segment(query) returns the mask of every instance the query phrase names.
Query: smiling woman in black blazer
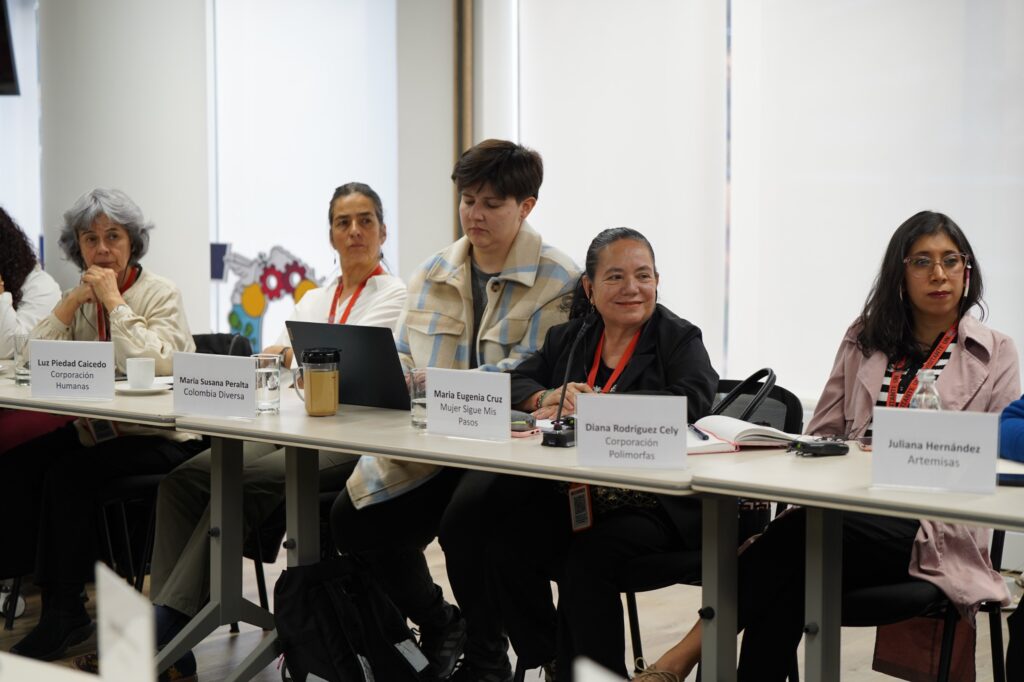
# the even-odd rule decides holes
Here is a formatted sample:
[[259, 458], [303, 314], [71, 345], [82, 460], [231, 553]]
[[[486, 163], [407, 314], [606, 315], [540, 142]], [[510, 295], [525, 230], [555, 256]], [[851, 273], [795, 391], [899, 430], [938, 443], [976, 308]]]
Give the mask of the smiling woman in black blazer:
[[[465, 476], [444, 518], [441, 535], [453, 590], [466, 618], [469, 635], [463, 676], [452, 679], [503, 682], [511, 678], [501, 631], [506, 630], [519, 657], [532, 666], [548, 664], [557, 658], [558, 680], [571, 679], [571, 660], [581, 654], [625, 677], [624, 631], [619, 591], [615, 583], [625, 564], [637, 557], [700, 547], [700, 505], [691, 499], [590, 486], [593, 514], [588, 529], [572, 531], [568, 484], [478, 473]], [[581, 277], [568, 322], [550, 329], [540, 350], [512, 370], [511, 393], [513, 405], [544, 419], [555, 415], [572, 344], [587, 323], [569, 369], [564, 414], [574, 413], [578, 396], [585, 393], [642, 393], [686, 396], [690, 422], [708, 414], [718, 383], [698, 328], [656, 303], [658, 277], [653, 250], [643, 234], [628, 228], [613, 228], [600, 233], [588, 248], [585, 274]], [[466, 575], [472, 571], [478, 584], [482, 560], [491, 584], [487, 590], [466, 591]], [[557, 615], [551, 600], [550, 579], [560, 583]]]

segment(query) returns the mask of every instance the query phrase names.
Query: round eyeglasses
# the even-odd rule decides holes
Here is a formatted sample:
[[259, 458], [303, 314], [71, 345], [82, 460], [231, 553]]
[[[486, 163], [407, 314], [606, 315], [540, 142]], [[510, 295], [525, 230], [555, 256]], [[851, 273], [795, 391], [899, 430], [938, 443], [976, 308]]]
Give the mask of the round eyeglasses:
[[951, 277], [961, 275], [965, 268], [970, 268], [969, 255], [964, 253], [952, 253], [943, 255], [940, 259], [936, 260], [928, 256], [910, 256], [903, 260], [907, 267], [909, 274], [916, 278], [926, 278], [931, 275], [936, 265], [940, 265], [946, 275]]

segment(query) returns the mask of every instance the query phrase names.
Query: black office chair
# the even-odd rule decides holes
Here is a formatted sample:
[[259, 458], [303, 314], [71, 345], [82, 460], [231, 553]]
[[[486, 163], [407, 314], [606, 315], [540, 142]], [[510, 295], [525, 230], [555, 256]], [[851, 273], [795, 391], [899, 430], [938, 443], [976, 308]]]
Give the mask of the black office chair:
[[[730, 416], [793, 433], [801, 433], [803, 426], [803, 406], [795, 395], [775, 383], [775, 373], [769, 368], [763, 368], [743, 380], [720, 380], [716, 400], [710, 414]], [[626, 606], [634, 661], [643, 658], [639, 621], [635, 593], [660, 589], [675, 584], [699, 585], [701, 578], [701, 551], [680, 551], [661, 555], [653, 555], [639, 558], [630, 563], [623, 573], [620, 585], [626, 596]], [[738, 544], [762, 530], [770, 519], [770, 507], [767, 502], [741, 500], [739, 512]]]
[[[165, 475], [146, 475], [124, 476], [109, 481], [99, 494], [99, 527], [107, 562], [141, 593], [152, 554], [155, 530], [155, 505], [157, 489]], [[197, 353], [249, 356], [253, 351], [248, 338], [237, 334], [212, 333], [193, 335]], [[143, 546], [136, 562], [133, 557], [132, 540], [128, 511], [130, 505], [142, 507], [147, 518]], [[20, 594], [21, 576], [13, 580], [7, 604], [16, 605]], [[13, 629], [14, 609], [4, 609], [6, 631]], [[266, 588], [261, 591], [261, 605], [267, 609]], [[116, 550], [114, 537], [118, 537]], [[111, 514], [115, 516], [112, 523]]]
[[[165, 474], [148, 474], [125, 476], [109, 481], [99, 495], [101, 529], [108, 555], [108, 563], [141, 593], [152, 555], [155, 531], [155, 513], [157, 489]], [[248, 357], [253, 351], [248, 338], [237, 334], [212, 333], [193, 335], [197, 353], [243, 356]], [[137, 561], [133, 561], [131, 536], [128, 522], [127, 505], [134, 504], [144, 507], [147, 517], [144, 544]], [[126, 556], [119, 562], [113, 544], [114, 530], [110, 522], [111, 510], [115, 513], [121, 543]], [[266, 602], [261, 599], [261, 603], [266, 609]]]
[[[943, 622], [943, 631], [936, 682], [948, 682], [950, 676], [955, 632], [959, 616], [958, 611], [940, 589], [929, 582], [907, 578], [904, 582], [849, 591], [843, 594], [841, 620], [843, 627], [873, 627], [892, 624], [920, 616], [941, 618]], [[988, 614], [993, 662], [993, 681], [1005, 682], [1004, 654], [1002, 640], [1001, 605], [997, 602], [983, 602], [980, 611]], [[1001, 565], [1005, 532], [995, 531], [992, 538], [991, 555], [993, 566], [998, 571]], [[798, 682], [791, 673], [791, 682]]]

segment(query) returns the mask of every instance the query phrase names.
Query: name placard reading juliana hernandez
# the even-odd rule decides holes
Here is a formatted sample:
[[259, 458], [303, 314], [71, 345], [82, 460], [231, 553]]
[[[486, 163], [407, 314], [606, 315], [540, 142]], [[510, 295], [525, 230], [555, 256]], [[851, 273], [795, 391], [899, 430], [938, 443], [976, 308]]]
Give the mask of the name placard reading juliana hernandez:
[[174, 354], [174, 410], [176, 414], [186, 414], [206, 416], [255, 418], [256, 413], [255, 382], [255, 358], [178, 352]]
[[879, 407], [874, 409], [872, 469], [873, 485], [918, 488], [933, 490], [978, 493], [991, 493], [995, 490], [998, 443], [998, 414], [950, 411], [917, 410]]
[[93, 400], [113, 400], [115, 367], [112, 343], [105, 342], [31, 340], [29, 344], [31, 379], [31, 396], [36, 397], [54, 397]]

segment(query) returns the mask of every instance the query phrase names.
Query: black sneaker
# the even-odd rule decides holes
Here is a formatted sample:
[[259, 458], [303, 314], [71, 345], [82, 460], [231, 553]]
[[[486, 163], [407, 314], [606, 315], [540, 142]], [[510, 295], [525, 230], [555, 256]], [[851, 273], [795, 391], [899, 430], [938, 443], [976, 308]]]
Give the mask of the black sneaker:
[[441, 679], [445, 679], [452, 675], [457, 662], [462, 654], [467, 638], [465, 621], [457, 607], [452, 606], [452, 616], [448, 624], [438, 628], [421, 628], [421, 633], [419, 645], [422, 652], [430, 662], [435, 676]]
[[67, 649], [88, 639], [93, 634], [94, 624], [83, 609], [78, 613], [71, 614], [53, 609], [42, 617], [34, 629], [10, 649], [13, 654], [44, 661], [52, 661], [62, 657]]
[[449, 682], [512, 682], [514, 677], [510, 662], [506, 656], [502, 664], [495, 667], [481, 667], [463, 658], [453, 675], [449, 678]]

